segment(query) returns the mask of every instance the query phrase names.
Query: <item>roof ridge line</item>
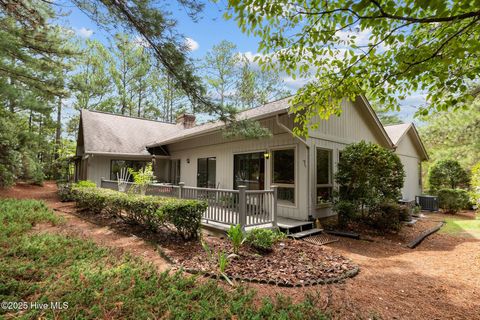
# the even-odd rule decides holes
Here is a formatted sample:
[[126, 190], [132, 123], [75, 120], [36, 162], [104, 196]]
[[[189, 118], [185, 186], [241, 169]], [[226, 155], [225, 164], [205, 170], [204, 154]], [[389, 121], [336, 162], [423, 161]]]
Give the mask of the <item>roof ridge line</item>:
[[159, 123], [165, 124], [176, 125], [176, 123], [158, 120], [143, 118], [135, 116], [131, 116], [109, 112], [97, 110], [91, 110], [83, 108], [82, 107], [81, 112], [86, 111], [90, 112], [104, 114], [106, 115], [117, 116], [132, 119], [149, 121]]

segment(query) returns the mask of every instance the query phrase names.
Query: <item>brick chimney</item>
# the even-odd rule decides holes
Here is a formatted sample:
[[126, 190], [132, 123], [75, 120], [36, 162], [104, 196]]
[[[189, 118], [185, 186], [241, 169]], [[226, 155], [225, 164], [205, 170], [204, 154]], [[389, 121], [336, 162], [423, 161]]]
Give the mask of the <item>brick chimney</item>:
[[182, 128], [188, 129], [194, 127], [196, 124], [196, 119], [195, 115], [191, 114], [184, 113], [179, 115], [178, 115], [176, 119], [176, 123], [177, 125], [181, 125], [184, 127]]

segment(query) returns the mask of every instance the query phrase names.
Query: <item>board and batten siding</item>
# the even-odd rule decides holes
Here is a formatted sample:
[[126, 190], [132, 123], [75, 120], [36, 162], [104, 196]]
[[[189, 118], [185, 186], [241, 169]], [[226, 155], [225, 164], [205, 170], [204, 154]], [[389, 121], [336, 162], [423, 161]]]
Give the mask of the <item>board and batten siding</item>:
[[110, 179], [110, 162], [112, 158], [108, 157], [94, 155], [88, 157], [87, 179], [96, 183], [99, 188], [101, 183], [101, 178]]
[[[260, 139], [224, 139], [221, 132], [212, 133], [173, 144], [168, 146], [172, 159], [181, 159], [181, 180], [188, 186], [197, 186], [197, 158], [216, 157], [216, 184], [218, 188], [227, 189], [233, 189], [234, 183], [234, 155], [243, 153], [264, 152], [271, 153], [275, 149], [295, 148], [295, 178], [296, 182], [295, 191], [295, 205], [286, 205], [278, 204], [278, 214], [283, 217], [302, 220], [308, 220], [308, 180], [307, 173], [308, 159], [307, 148], [289, 133], [277, 125], [275, 117], [260, 121], [261, 124], [271, 130], [273, 136]], [[272, 167], [272, 156], [265, 160], [265, 188], [269, 189], [272, 179], [271, 175]], [[284, 124], [291, 127], [294, 122], [285, 115], [280, 117], [280, 121]]]
[[385, 147], [390, 147], [386, 142], [374, 120], [369, 116], [363, 103], [359, 98], [353, 102], [345, 100], [342, 103], [342, 114], [339, 116], [332, 116], [327, 120], [315, 119], [319, 124], [318, 129], [312, 131], [307, 142], [311, 151], [309, 158], [310, 166], [309, 173], [310, 179], [309, 183], [310, 187], [309, 193], [310, 201], [309, 211], [312, 216], [324, 217], [329, 216], [334, 214], [333, 210], [316, 210], [316, 155], [316, 149], [319, 148], [332, 151], [332, 163], [331, 182], [335, 186], [334, 179], [339, 159], [339, 153], [349, 144], [362, 141], [373, 142]]
[[420, 166], [421, 161], [419, 158], [420, 151], [414, 142], [415, 137], [411, 129], [409, 130], [404, 138], [401, 139], [395, 151], [395, 152], [399, 157], [404, 167], [405, 175], [404, 187], [402, 189], [402, 198], [410, 201], [415, 200], [415, 196], [422, 194], [422, 189], [420, 177], [421, 177]]

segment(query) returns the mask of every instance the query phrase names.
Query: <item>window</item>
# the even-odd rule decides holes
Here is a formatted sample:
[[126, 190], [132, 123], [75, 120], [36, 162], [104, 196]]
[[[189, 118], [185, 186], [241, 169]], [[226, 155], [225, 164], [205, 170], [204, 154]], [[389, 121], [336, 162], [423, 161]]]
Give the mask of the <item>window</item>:
[[210, 188], [216, 188], [216, 157], [210, 157], [208, 158], [199, 158], [197, 162], [197, 187]]
[[263, 152], [256, 152], [258, 153], [238, 154], [234, 155], [234, 189], [238, 189], [238, 186], [242, 185], [246, 186], [248, 190], [264, 190], [265, 168], [265, 162]]
[[170, 160], [170, 174], [169, 172], [170, 178], [170, 183], [176, 184], [177, 186], [180, 181], [180, 177], [181, 177], [180, 173], [181, 173], [180, 169], [181, 161], [180, 159], [172, 159], [174, 160]]
[[331, 201], [333, 184], [332, 183], [332, 150], [321, 149], [317, 148], [316, 157], [316, 183], [317, 205]]
[[[117, 180], [117, 174], [120, 175], [123, 168], [130, 168], [136, 171], [145, 167], [148, 162], [144, 161], [132, 160], [111, 160], [110, 173], [110, 180]], [[129, 180], [133, 183], [133, 178], [130, 174], [130, 176]]]
[[278, 186], [278, 199], [287, 204], [295, 204], [295, 149], [286, 149], [284, 150], [276, 150], [272, 152], [272, 159], [273, 163], [272, 170], [272, 183]]

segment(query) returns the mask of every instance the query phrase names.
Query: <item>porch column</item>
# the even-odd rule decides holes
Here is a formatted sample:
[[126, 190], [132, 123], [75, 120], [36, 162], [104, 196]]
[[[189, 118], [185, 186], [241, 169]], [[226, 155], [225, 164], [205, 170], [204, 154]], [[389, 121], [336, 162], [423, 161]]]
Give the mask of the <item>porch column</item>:
[[278, 191], [277, 186], [271, 186], [271, 190], [273, 191], [273, 196], [272, 215], [272, 223], [273, 227], [277, 227], [278, 226], [277, 221], [277, 211], [278, 213], [277, 206], [277, 199]]
[[245, 229], [247, 223], [246, 210], [246, 186], [238, 186], [239, 194], [239, 223], [242, 230], [246, 230]]

